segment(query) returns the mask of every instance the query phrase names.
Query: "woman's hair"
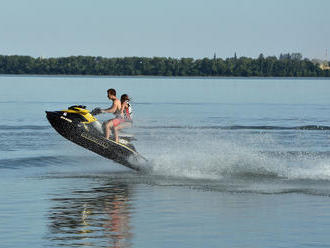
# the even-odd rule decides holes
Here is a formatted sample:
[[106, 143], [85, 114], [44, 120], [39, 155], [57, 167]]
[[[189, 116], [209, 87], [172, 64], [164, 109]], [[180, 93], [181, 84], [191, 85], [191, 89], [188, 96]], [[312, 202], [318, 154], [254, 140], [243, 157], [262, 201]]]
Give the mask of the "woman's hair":
[[130, 100], [128, 95], [126, 94], [122, 94], [121, 97], [121, 103], [123, 103], [127, 100]]

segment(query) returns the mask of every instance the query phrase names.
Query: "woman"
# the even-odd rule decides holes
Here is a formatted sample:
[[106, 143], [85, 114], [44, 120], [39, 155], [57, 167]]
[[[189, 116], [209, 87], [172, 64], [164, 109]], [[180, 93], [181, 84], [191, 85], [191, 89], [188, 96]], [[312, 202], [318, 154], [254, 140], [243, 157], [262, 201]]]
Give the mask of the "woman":
[[127, 128], [132, 126], [132, 108], [130, 104], [130, 99], [128, 95], [126, 94], [122, 94], [120, 99], [121, 103], [120, 116], [112, 120], [113, 127], [115, 139], [116, 142], [119, 142], [118, 131], [123, 128]]

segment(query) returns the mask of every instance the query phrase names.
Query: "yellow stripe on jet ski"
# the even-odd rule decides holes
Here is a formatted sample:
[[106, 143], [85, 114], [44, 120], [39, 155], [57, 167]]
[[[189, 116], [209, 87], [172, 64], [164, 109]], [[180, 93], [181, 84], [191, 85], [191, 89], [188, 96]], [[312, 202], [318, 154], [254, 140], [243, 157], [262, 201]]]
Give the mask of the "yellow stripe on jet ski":
[[118, 143], [110, 139], [107, 141], [110, 141], [116, 144], [117, 145], [121, 146], [132, 152], [133, 152], [133, 154], [137, 155], [138, 153], [130, 148], [124, 145], [125, 144]]

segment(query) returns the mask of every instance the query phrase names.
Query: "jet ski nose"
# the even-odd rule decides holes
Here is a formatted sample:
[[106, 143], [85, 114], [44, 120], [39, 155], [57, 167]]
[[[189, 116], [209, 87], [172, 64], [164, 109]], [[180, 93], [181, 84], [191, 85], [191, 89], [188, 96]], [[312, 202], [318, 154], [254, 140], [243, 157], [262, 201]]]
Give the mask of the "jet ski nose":
[[53, 111], [45, 111], [46, 115], [46, 116], [49, 121], [54, 119], [58, 119], [59, 115], [57, 112]]
[[53, 115], [54, 114], [58, 115], [58, 111], [45, 111], [46, 114], [49, 115], [47, 114]]
[[54, 116], [55, 114], [55, 112], [53, 111], [45, 111], [47, 117]]

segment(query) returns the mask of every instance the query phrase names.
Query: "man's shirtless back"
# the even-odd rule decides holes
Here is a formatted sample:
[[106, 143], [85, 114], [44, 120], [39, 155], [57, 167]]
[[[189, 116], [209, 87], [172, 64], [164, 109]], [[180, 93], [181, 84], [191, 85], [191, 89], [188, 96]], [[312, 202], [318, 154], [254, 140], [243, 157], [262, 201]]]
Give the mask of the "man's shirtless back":
[[[112, 113], [117, 117], [119, 117], [121, 113], [121, 104], [120, 100], [116, 97], [116, 93], [115, 89], [110, 89], [107, 91], [108, 97], [111, 101], [112, 100], [113, 103], [111, 107], [107, 109], [102, 110], [103, 113]], [[105, 124], [105, 136], [108, 140], [111, 134], [111, 129], [113, 126], [113, 119], [109, 119]]]
[[107, 92], [109, 100], [111, 100], [113, 102], [111, 107], [107, 109], [102, 110], [103, 113], [112, 113], [117, 116], [118, 115], [120, 115], [121, 105], [121, 104], [120, 100], [116, 97], [116, 93], [115, 89], [109, 89]]

